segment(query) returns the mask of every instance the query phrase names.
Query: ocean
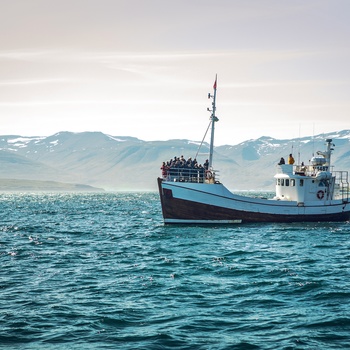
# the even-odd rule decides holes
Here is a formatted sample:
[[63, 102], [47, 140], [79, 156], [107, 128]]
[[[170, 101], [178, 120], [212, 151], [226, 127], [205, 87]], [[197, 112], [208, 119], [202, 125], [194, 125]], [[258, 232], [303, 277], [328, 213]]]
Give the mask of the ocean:
[[221, 226], [167, 226], [163, 224], [159, 199], [157, 193], [51, 193], [34, 194], [4, 193], [0, 195], [0, 348], [11, 349], [251, 349], [350, 349], [350, 223], [260, 224]]

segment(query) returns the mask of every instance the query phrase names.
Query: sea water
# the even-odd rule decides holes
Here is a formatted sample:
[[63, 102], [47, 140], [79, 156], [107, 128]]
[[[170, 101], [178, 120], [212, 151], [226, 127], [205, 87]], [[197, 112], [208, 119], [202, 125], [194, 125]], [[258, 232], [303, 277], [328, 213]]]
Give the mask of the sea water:
[[350, 349], [350, 223], [260, 224], [221, 226], [167, 226], [163, 224], [159, 199], [157, 193], [35, 194], [0, 194], [0, 348], [12, 349]]

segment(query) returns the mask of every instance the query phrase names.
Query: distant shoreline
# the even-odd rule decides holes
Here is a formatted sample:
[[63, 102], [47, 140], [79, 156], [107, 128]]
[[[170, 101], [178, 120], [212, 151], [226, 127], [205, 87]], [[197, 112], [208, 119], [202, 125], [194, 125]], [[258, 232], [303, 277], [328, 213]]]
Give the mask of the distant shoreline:
[[27, 180], [17, 179], [0, 179], [0, 191], [3, 192], [60, 192], [105, 192], [104, 188], [99, 188], [88, 185], [83, 184], [65, 183], [53, 181]]

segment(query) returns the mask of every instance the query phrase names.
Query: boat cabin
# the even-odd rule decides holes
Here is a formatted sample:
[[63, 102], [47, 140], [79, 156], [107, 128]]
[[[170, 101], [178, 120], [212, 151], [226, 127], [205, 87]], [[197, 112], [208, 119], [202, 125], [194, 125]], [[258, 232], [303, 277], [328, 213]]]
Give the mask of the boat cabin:
[[312, 201], [321, 202], [332, 200], [338, 195], [343, 193], [343, 190], [349, 188], [347, 171], [338, 171], [334, 172], [330, 164], [330, 159], [333, 148], [331, 148], [332, 139], [327, 139], [327, 150], [324, 152], [317, 152], [317, 156], [312, 158], [309, 165], [300, 165], [282, 164], [277, 166], [277, 172], [275, 176], [276, 182], [276, 196], [273, 198], [277, 200], [293, 201], [297, 201], [298, 205], [302, 205], [306, 202]]
[[326, 171], [314, 171], [313, 167], [307, 166], [302, 167], [287, 164], [283, 165], [279, 165], [278, 173], [275, 175], [276, 183], [276, 195], [275, 199], [283, 200], [296, 201], [300, 203], [307, 201], [329, 200], [333, 198], [335, 179], [330, 172]]

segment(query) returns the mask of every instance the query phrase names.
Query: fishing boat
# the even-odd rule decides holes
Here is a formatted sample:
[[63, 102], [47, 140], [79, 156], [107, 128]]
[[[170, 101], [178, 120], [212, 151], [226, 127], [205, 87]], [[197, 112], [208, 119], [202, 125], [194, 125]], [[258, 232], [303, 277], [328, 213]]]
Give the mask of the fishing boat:
[[211, 133], [208, 164], [205, 168], [199, 167], [162, 168], [162, 176], [158, 178], [158, 185], [164, 224], [220, 224], [266, 222], [325, 222], [346, 221], [350, 220], [349, 186], [348, 171], [334, 171], [331, 161], [331, 155], [335, 145], [331, 139], [325, 139], [325, 151], [318, 151], [316, 156], [312, 157], [309, 164], [278, 164], [275, 176], [275, 196], [271, 198], [260, 198], [232, 193], [218, 179], [217, 172], [213, 167], [214, 141], [215, 123], [219, 120], [216, 116], [216, 105], [217, 79], [215, 81], [212, 94], [208, 93], [208, 98], [212, 99], [212, 104], [210, 120]]

